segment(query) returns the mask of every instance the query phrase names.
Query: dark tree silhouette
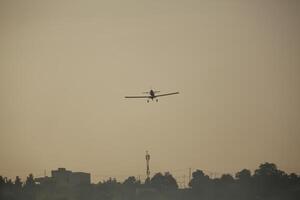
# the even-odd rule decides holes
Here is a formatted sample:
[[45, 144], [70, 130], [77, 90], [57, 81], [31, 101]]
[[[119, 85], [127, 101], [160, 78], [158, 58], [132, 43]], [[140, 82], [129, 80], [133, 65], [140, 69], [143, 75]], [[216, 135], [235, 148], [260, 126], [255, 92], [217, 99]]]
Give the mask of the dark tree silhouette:
[[235, 177], [241, 182], [248, 182], [251, 178], [251, 171], [247, 169], [244, 169], [236, 173]]
[[22, 188], [22, 184], [23, 184], [19, 176], [16, 176], [14, 183], [16, 189], [20, 190]]
[[123, 183], [125, 186], [136, 186], [140, 184], [140, 181], [137, 181], [135, 177], [133, 176], [128, 177]]
[[152, 187], [157, 189], [161, 191], [172, 190], [177, 189], [178, 187], [178, 185], [174, 177], [168, 172], [166, 172], [164, 176], [162, 173], [158, 173], [153, 176], [150, 182], [150, 184]]
[[259, 165], [259, 169], [255, 170], [254, 177], [254, 179], [256, 187], [257, 194], [262, 197], [266, 197], [275, 196], [282, 192], [280, 191], [289, 185], [287, 185], [288, 179], [288, 178], [287, 174], [280, 170], [278, 170], [276, 165], [275, 164], [266, 162], [266, 163]]
[[132, 176], [128, 177], [122, 184], [115, 179], [111, 178], [98, 184], [61, 185], [56, 183], [55, 179], [48, 178], [42, 183], [36, 185], [32, 173], [27, 177], [23, 185], [20, 177], [16, 177], [14, 182], [6, 177], [0, 176], [0, 200], [94, 200], [173, 200], [194, 200], [198, 199], [205, 200], [257, 200], [261, 199], [270, 200], [296, 200], [300, 199], [300, 177], [294, 173], [288, 174], [278, 169], [276, 165], [272, 163], [262, 163], [252, 176], [250, 170], [244, 169], [236, 173], [235, 178], [228, 174], [224, 174], [219, 178], [211, 178], [199, 169], [193, 172], [191, 181], [189, 183], [190, 188], [183, 189], [179, 188], [175, 179], [170, 173], [157, 173], [147, 182], [143, 184]]
[[293, 186], [299, 184], [300, 183], [299, 180], [300, 182], [300, 177], [298, 176], [296, 175], [298, 174], [292, 173], [291, 173], [288, 178], [289, 180], [289, 184]]
[[24, 191], [23, 194], [25, 200], [34, 200], [36, 197], [36, 187], [34, 179], [33, 174], [29, 174], [29, 175], [26, 180], [24, 184], [23, 191]]
[[33, 174], [29, 174], [29, 175], [26, 180], [25, 183], [24, 187], [27, 188], [25, 187], [31, 188], [35, 186], [35, 182], [34, 179]]
[[190, 182], [189, 181], [189, 185], [192, 189], [192, 196], [194, 196], [196, 198], [200, 198], [204, 199], [208, 198], [212, 198], [212, 182], [208, 175], [205, 175], [203, 171], [201, 170], [197, 170], [192, 173], [192, 178]]
[[196, 170], [196, 171], [192, 173], [192, 178], [189, 184], [190, 187], [194, 190], [202, 191], [208, 184], [209, 186], [210, 180], [209, 176], [205, 175], [203, 171], [201, 170]]
[[233, 179], [232, 175], [228, 174], [223, 174], [220, 179], [221, 183], [224, 184], [228, 185], [229, 184], [233, 184], [234, 182], [234, 177]]
[[253, 187], [253, 182], [251, 174], [251, 171], [247, 169], [240, 170], [242, 171], [237, 172], [235, 176], [237, 180], [236, 179], [237, 185], [237, 194], [239, 198], [240, 199], [252, 199], [254, 198]]

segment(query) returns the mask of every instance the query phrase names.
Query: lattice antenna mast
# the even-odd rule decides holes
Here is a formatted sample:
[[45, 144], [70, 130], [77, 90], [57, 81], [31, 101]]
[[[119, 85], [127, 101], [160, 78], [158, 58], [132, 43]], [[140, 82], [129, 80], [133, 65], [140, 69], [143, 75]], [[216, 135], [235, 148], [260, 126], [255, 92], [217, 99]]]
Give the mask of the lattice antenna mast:
[[150, 155], [147, 150], [146, 153], [146, 157], [145, 155], [146, 161], [146, 172], [147, 180], [149, 180], [150, 176], [150, 166], [149, 168]]

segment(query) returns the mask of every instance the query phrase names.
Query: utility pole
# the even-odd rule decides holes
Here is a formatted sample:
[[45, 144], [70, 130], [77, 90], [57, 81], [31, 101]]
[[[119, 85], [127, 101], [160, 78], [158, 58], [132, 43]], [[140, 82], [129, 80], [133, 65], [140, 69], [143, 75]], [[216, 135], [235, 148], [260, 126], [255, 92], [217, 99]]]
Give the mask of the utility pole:
[[140, 182], [141, 181], [140, 176], [139, 174], [138, 176], [138, 181]]
[[191, 168], [189, 168], [189, 181], [188, 185], [190, 183], [191, 179]]

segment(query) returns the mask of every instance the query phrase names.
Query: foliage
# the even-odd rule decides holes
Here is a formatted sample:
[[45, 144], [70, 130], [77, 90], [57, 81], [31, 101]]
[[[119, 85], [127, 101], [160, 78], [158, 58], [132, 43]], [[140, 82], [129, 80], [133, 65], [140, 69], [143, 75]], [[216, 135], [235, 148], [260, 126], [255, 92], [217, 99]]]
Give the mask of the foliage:
[[224, 174], [218, 178], [212, 178], [207, 175], [201, 170], [197, 169], [192, 174], [192, 178], [189, 184], [190, 188], [183, 189], [179, 188], [175, 178], [169, 172], [156, 174], [144, 184], [132, 176], [128, 177], [124, 182], [120, 183], [115, 179], [111, 178], [105, 181], [94, 184], [70, 186], [63, 186], [56, 185], [55, 181], [49, 181], [42, 184], [36, 184], [34, 177], [31, 173], [24, 182], [17, 176], [14, 181], [0, 175], [0, 199], [3, 200], [144, 200], [148, 199], [163, 200], [191, 200], [198, 199], [209, 200], [213, 199], [224, 200], [249, 200], [256, 199], [277, 200], [279, 199], [292, 200], [300, 199], [300, 177], [294, 173], [288, 174], [283, 171], [279, 170], [275, 164], [266, 162], [262, 164], [256, 169], [252, 175], [250, 170], [244, 169], [236, 173], [234, 178], [231, 174]]

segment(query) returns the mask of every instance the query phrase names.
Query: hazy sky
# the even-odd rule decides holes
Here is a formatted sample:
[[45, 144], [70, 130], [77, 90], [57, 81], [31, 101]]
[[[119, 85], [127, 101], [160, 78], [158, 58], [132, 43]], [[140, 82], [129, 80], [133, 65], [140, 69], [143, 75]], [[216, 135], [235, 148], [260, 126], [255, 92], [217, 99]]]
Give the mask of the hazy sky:
[[[152, 172], [167, 171], [179, 175], [188, 173], [188, 168], [198, 168], [220, 173], [237, 171], [243, 168], [256, 169], [260, 163], [267, 161], [276, 163], [280, 169], [290, 172], [300, 172], [300, 54], [300, 2], [296, 0], [251, 0], [246, 1], [154, 0], [87, 1], [55, 0], [44, 1], [0, 0], [0, 174], [11, 177], [18, 175], [25, 176], [32, 171], [35, 176], [41, 176], [46, 168], [48, 176], [52, 168], [65, 167], [74, 171], [92, 172], [94, 182], [111, 175], [120, 178], [130, 175], [145, 175], [145, 150], [149, 150], [151, 155], [150, 167]], [[180, 91], [180, 95], [161, 98], [159, 103], [148, 103], [140, 99], [124, 99], [124, 95], [137, 95], [152, 88], [166, 92]]]

